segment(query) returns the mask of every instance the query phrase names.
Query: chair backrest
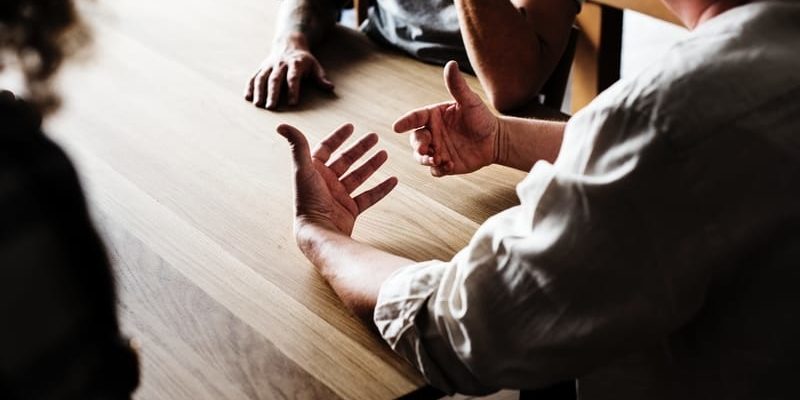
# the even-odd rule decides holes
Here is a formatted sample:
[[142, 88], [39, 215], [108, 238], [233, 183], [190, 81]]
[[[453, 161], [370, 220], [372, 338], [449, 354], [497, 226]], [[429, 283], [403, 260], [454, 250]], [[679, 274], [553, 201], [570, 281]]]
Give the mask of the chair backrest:
[[574, 27], [571, 30], [569, 40], [560, 60], [556, 67], [542, 88], [540, 92], [544, 97], [543, 105], [555, 109], [560, 109], [564, 99], [576, 49], [576, 45], [579, 32], [578, 28]]
[[371, 4], [371, 0], [353, 0], [353, 7], [355, 12], [356, 22], [356, 27], [360, 27], [361, 25], [366, 19], [368, 15], [368, 9]]

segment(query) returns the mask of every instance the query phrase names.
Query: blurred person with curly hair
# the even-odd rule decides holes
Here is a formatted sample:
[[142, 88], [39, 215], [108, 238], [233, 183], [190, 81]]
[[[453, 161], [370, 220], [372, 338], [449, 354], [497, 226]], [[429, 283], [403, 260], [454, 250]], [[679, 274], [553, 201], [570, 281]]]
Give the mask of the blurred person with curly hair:
[[90, 220], [77, 175], [65, 153], [44, 135], [41, 128], [42, 117], [58, 108], [58, 97], [52, 88], [52, 81], [62, 63], [88, 42], [88, 31], [80, 21], [73, 0], [4, 0], [0, 5], [0, 76], [16, 71], [21, 73], [23, 83], [19, 98], [9, 91], [0, 91], [0, 321], [0, 399], [128, 399], [138, 384], [139, 375], [136, 354], [120, 332], [117, 316], [113, 276], [105, 250]]

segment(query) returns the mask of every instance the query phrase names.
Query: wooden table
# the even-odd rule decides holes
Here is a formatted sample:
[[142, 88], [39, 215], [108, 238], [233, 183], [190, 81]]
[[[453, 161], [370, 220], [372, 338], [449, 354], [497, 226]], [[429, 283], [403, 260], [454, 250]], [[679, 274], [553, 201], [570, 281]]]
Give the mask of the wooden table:
[[575, 113], [589, 103], [600, 93], [620, 78], [623, 22], [623, 10], [636, 11], [678, 25], [682, 25], [675, 15], [665, 7], [661, 0], [587, 0], [576, 22], [580, 32], [577, 43], [572, 71], [571, 100], [571, 111]]
[[117, 274], [124, 331], [141, 342], [143, 377], [137, 399], [237, 399], [316, 398], [389, 399], [425, 386], [422, 377], [344, 309], [332, 291], [296, 248], [292, 232], [291, 165], [287, 143], [273, 131], [280, 121], [295, 124], [316, 141], [344, 122], [354, 122], [358, 133], [378, 132], [391, 158], [372, 183], [394, 174], [400, 178], [399, 188], [360, 219], [354, 237], [416, 260], [450, 257], [466, 243], [480, 223], [489, 216], [516, 203], [514, 185], [524, 174], [497, 166], [466, 177], [435, 179], [412, 161], [406, 137], [392, 133], [389, 127], [395, 118], [410, 108], [447, 99], [439, 69], [381, 49], [346, 28], [335, 31], [321, 57], [337, 87], [335, 96], [306, 88], [301, 108], [277, 113], [257, 109], [242, 99], [243, 86], [269, 48], [277, 3], [260, 0], [221, 2], [214, 0], [118, 0], [84, 3], [85, 15], [93, 27], [95, 42], [85, 61], [71, 65], [63, 72], [60, 86], [66, 105], [49, 120], [47, 129], [72, 157], [83, 180], [94, 218], [107, 244]]

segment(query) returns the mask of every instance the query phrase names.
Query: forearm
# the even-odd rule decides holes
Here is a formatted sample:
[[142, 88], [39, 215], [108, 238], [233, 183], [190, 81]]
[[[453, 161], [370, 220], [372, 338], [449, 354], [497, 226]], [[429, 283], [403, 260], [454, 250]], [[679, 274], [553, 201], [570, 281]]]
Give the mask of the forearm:
[[561, 147], [566, 123], [562, 122], [510, 117], [499, 117], [499, 127], [495, 143], [495, 163], [525, 171], [529, 171], [536, 162], [540, 160], [555, 162]]
[[280, 5], [273, 46], [293, 46], [303, 48], [307, 50], [319, 42], [336, 23], [340, 2], [335, 0], [283, 0]]
[[302, 251], [315, 266], [349, 309], [368, 324], [372, 325], [372, 316], [382, 283], [393, 273], [400, 268], [414, 264], [414, 261], [383, 251], [357, 241], [343, 234], [312, 224], [297, 227], [298, 242]]
[[[500, 111], [508, 111], [525, 104], [535, 97], [557, 64], [565, 48], [574, 10], [548, 10], [547, 7], [558, 7], [546, 1], [535, 2], [537, 6], [520, 7], [507, 0], [456, 0], [463, 39], [472, 65], [492, 104]], [[559, 0], [559, 6], [564, 7], [561, 3], [568, 4], [567, 0]]]

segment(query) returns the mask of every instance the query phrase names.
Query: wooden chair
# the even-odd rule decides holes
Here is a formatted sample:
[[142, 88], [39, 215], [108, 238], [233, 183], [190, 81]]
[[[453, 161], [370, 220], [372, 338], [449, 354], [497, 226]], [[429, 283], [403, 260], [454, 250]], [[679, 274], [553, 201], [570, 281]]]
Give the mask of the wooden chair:
[[630, 10], [642, 13], [658, 19], [680, 25], [680, 21], [658, 0], [587, 0], [577, 18], [576, 24], [580, 31], [576, 46], [576, 51], [572, 73], [571, 98], [571, 112], [576, 112], [588, 104], [600, 93], [620, 78], [622, 38], [623, 10]]
[[368, 15], [368, 9], [371, 4], [371, 0], [353, 0], [353, 7], [355, 12], [356, 20], [356, 27], [359, 27], [366, 19]]

